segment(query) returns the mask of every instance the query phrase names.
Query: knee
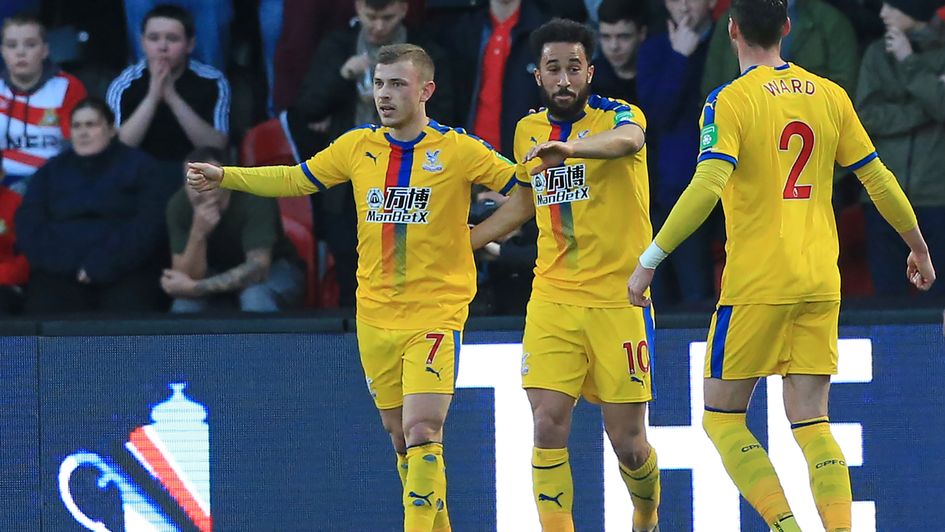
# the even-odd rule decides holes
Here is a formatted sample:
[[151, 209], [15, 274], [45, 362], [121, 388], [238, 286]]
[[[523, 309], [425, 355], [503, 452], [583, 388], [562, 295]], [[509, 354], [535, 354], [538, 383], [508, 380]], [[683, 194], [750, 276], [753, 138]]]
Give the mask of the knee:
[[256, 284], [245, 288], [240, 294], [240, 304], [241, 310], [249, 312], [275, 312], [279, 310], [278, 304], [274, 295], [267, 287], [261, 284]]
[[567, 413], [563, 414], [546, 409], [540, 409], [534, 412], [534, 430], [535, 442], [538, 447], [547, 448], [558, 448], [566, 446], [569, 430]]
[[631, 469], [637, 469], [643, 465], [649, 456], [650, 448], [642, 428], [634, 427], [622, 430], [618, 433], [610, 430], [607, 431], [615, 452], [620, 463]]
[[442, 434], [443, 422], [430, 419], [420, 419], [413, 421], [405, 421], [402, 431], [405, 441], [409, 445], [417, 445], [432, 441], [438, 442], [442, 440]]

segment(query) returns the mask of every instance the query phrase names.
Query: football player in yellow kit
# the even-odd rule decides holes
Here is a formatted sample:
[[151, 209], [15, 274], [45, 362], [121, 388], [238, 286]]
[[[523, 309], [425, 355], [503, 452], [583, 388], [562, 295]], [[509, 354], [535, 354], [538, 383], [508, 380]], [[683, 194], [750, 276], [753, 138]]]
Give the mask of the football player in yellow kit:
[[476, 275], [467, 223], [472, 184], [481, 184], [505, 194], [516, 185], [515, 165], [477, 138], [427, 118], [424, 104], [434, 93], [433, 63], [423, 49], [406, 43], [381, 48], [374, 78], [374, 98], [383, 126], [364, 125], [346, 133], [301, 165], [254, 168], [220, 167], [196, 162], [189, 165], [188, 179], [199, 191], [219, 186], [267, 196], [306, 195], [351, 180], [358, 207], [357, 335], [367, 384], [394, 446], [403, 487], [404, 531], [440, 532], [451, 530], [446, 507], [446, 481], [443, 457], [443, 426], [454, 389], [455, 363], [461, 343], [461, 334], [476, 287]]
[[831, 199], [835, 163], [855, 172], [883, 216], [901, 235], [912, 251], [907, 258], [907, 278], [921, 290], [928, 290], [936, 277], [913, 210], [892, 173], [882, 164], [844, 89], [780, 58], [780, 41], [790, 30], [786, 0], [732, 0], [729, 30], [743, 72], [740, 77], [710, 93], [704, 108], [699, 160], [695, 175], [655, 239], [647, 249], [628, 282], [628, 297], [634, 304], [645, 308], [650, 304], [645, 292], [660, 261], [703, 222], [721, 197], [726, 220], [727, 256], [719, 304], [711, 322], [706, 356], [703, 425], [736, 486], [774, 531], [799, 531], [768, 455], [745, 425], [746, 410], [759, 377], [782, 375], [786, 413], [808, 466], [811, 488], [822, 522], [829, 532], [850, 531], [852, 494], [846, 461], [830, 429], [827, 407], [830, 375], [837, 373], [840, 278], [837, 265], [838, 239]]
[[583, 24], [554, 19], [531, 35], [539, 66], [535, 74], [548, 109], [524, 117], [517, 125], [514, 144], [516, 161], [525, 164], [530, 175], [520, 175], [520, 181], [530, 181], [532, 194], [520, 187], [494, 215], [473, 229], [473, 245], [476, 249], [535, 215], [539, 229], [536, 274], [528, 307], [523, 344], [522, 378], [534, 417], [533, 489], [543, 531], [573, 531], [573, 491], [567, 446], [573, 408], [578, 397], [600, 404], [606, 429], [620, 464], [620, 472], [634, 502], [633, 531], [651, 531], [657, 529], [660, 488], [656, 452], [647, 442], [644, 419], [648, 401], [652, 399], [651, 370], [654, 325], [651, 310], [632, 307], [625, 298], [625, 279], [652, 236], [645, 143], [646, 120], [639, 107], [591, 94], [593, 37]]

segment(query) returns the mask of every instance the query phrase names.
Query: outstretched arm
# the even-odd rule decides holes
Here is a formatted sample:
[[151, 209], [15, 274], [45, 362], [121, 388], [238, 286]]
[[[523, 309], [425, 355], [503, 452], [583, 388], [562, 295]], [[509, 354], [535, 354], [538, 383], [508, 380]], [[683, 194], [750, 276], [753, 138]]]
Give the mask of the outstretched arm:
[[471, 241], [472, 249], [476, 250], [497, 239], [511, 232], [533, 217], [535, 213], [535, 208], [530, 189], [517, 185], [507, 201], [488, 218], [471, 229]]
[[542, 163], [530, 170], [530, 175], [535, 175], [549, 168], [560, 166], [567, 158], [608, 159], [612, 159], [634, 154], [643, 148], [645, 141], [645, 133], [641, 126], [634, 123], [630, 123], [581, 139], [576, 139], [565, 142], [559, 141], [551, 141], [540, 144], [531, 148], [521, 163], [527, 163], [533, 159], [540, 158]]
[[628, 298], [633, 305], [644, 307], [649, 306], [650, 300], [644, 294], [652, 282], [654, 272], [659, 263], [702, 224], [712, 211], [719, 200], [723, 189], [734, 168], [729, 162], [717, 159], [707, 159], [699, 164], [690, 184], [680, 197], [657, 236], [640, 258], [633, 273], [628, 281]]
[[251, 167], [221, 167], [213, 164], [200, 162], [192, 162], [187, 164], [187, 183], [200, 193], [217, 188], [223, 188], [246, 192], [261, 196], [270, 197], [301, 196], [313, 193], [325, 189], [325, 185], [313, 177], [309, 177], [310, 171], [306, 173], [306, 162], [296, 166]]

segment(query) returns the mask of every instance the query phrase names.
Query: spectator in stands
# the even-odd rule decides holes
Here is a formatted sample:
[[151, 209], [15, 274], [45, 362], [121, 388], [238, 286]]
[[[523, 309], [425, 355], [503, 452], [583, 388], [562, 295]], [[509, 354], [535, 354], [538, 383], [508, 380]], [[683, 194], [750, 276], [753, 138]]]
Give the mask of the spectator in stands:
[[16, 216], [17, 244], [29, 261], [31, 270], [25, 305], [26, 313], [159, 310], [165, 301], [157, 283], [163, 236], [163, 202], [155, 176], [153, 159], [141, 151], [124, 145], [117, 140], [113, 115], [104, 101], [90, 98], [77, 103], [71, 115], [72, 147], [47, 162], [33, 177]]
[[117, 119], [120, 140], [130, 146], [139, 147], [161, 161], [173, 161], [176, 169], [193, 147], [205, 145], [223, 148], [227, 145], [230, 93], [228, 83], [221, 71], [188, 57], [196, 45], [193, 20], [188, 12], [175, 5], [160, 5], [148, 12], [141, 23], [141, 42], [146, 58], [126, 69], [110, 84], [107, 100]]
[[[22, 305], [23, 292], [22, 287], [28, 281], [29, 266], [25, 256], [20, 253], [15, 247], [15, 226], [14, 219], [15, 213], [22, 201], [22, 197], [5, 186], [0, 185], [0, 315], [8, 315], [17, 313]], [[4, 175], [2, 165], [0, 165], [0, 181]]]
[[[646, 3], [642, 1], [610, 0], [603, 0], [598, 9], [600, 50], [602, 55], [594, 61], [593, 91], [597, 94], [611, 98], [618, 98], [634, 104], [638, 104], [638, 52], [642, 43], [647, 37], [647, 20]], [[645, 112], [650, 113], [650, 108], [646, 107]], [[679, 0], [675, 3], [684, 3]]]
[[[791, 22], [791, 31], [782, 41], [781, 53], [784, 60], [794, 63], [815, 74], [829, 78], [851, 93], [855, 89], [858, 63], [858, 51], [856, 37], [850, 22], [843, 13], [821, 0], [788, 0], [788, 9]], [[719, 86], [732, 80], [740, 74], [737, 58], [732, 49], [728, 32], [728, 15], [721, 17], [722, 23], [716, 25], [711, 41], [702, 86], [703, 97]]]
[[284, 0], [283, 27], [274, 55], [274, 75], [273, 102], [276, 110], [281, 111], [291, 106], [297, 99], [298, 90], [311, 63], [311, 58], [317, 47], [326, 34], [345, 28], [355, 14], [353, 2], [313, 2], [309, 0]]
[[443, 24], [440, 40], [450, 50], [450, 60], [455, 66], [456, 115], [463, 126], [485, 140], [509, 158], [513, 155], [513, 137], [518, 120], [541, 105], [539, 90], [534, 81], [535, 62], [528, 40], [529, 34], [549, 19], [531, 0], [489, 0], [488, 5], [451, 22]]
[[882, 0], [826, 0], [833, 6], [843, 13], [850, 21], [855, 33], [861, 50], [865, 49], [869, 44], [884, 34], [885, 29], [879, 14], [882, 4]]
[[146, 44], [134, 34], [136, 28], [143, 27], [156, 7], [170, 5], [174, 5], [191, 14], [195, 25], [191, 24], [191, 31], [188, 35], [188, 40], [194, 37], [194, 27], [199, 31], [199, 40], [195, 41], [191, 51], [198, 60], [219, 70], [225, 70], [230, 38], [230, 25], [233, 15], [232, 0], [124, 0], [129, 42], [138, 59], [150, 59]]
[[21, 194], [25, 192], [28, 178], [51, 157], [62, 151], [69, 136], [69, 116], [76, 103], [86, 96], [86, 90], [78, 79], [62, 71], [48, 60], [49, 50], [44, 26], [37, 19], [30, 16], [13, 16], [4, 20], [0, 33], [4, 67], [0, 73], [0, 145], [2, 149], [3, 166], [6, 176], [2, 184]]
[[452, 79], [450, 63], [455, 59], [448, 56], [424, 33], [405, 26], [403, 22], [408, 10], [408, 0], [354, 0], [358, 23], [349, 28], [331, 33], [325, 37], [313, 57], [294, 104], [288, 111], [287, 118], [292, 138], [300, 156], [313, 153], [354, 126], [379, 122], [373, 99], [373, 72], [378, 49], [384, 45], [408, 42], [421, 46], [429, 52], [436, 66], [438, 91], [428, 105], [431, 118], [451, 125], [453, 116]]
[[[164, 271], [161, 282], [164, 291], [174, 299], [171, 312], [199, 312], [215, 309], [238, 309], [254, 312], [272, 312], [298, 307], [304, 295], [304, 274], [294, 248], [284, 234], [277, 200], [221, 189], [200, 193], [185, 185], [172, 198], [167, 207], [167, 227], [172, 255], [172, 267]], [[210, 162], [222, 166], [228, 162], [223, 152], [215, 148], [199, 148], [188, 155], [187, 160]]]
[[[693, 175], [699, 148], [698, 123], [704, 100], [700, 88], [713, 30], [712, 9], [714, 0], [664, 0], [668, 14], [667, 32], [654, 33], [642, 44], [637, 65], [639, 102], [646, 115], [648, 123], [647, 143], [651, 151], [650, 160], [655, 163], [650, 175], [656, 175], [651, 212], [655, 230], [660, 227]], [[669, 258], [672, 267], [660, 271], [654, 279], [653, 296], [657, 303], [695, 303], [709, 299], [713, 296], [710, 244], [711, 230], [703, 225]]]
[[[452, 84], [450, 58], [425, 34], [403, 25], [408, 11], [408, 0], [354, 0], [358, 23], [350, 28], [334, 32], [324, 38], [313, 57], [295, 103], [285, 115], [298, 160], [325, 147], [328, 143], [356, 125], [379, 122], [373, 98], [373, 73], [377, 51], [383, 45], [408, 42], [422, 46], [434, 60], [437, 76], [437, 92], [427, 105], [430, 118], [448, 124], [452, 123], [454, 105], [451, 93]], [[356, 284], [356, 208], [350, 184], [343, 184], [313, 197], [316, 232], [326, 243], [335, 260], [335, 269], [340, 291], [339, 304], [343, 307], [353, 307]]]
[[[884, 39], [874, 42], [865, 52], [856, 95], [856, 106], [861, 120], [874, 142], [880, 157], [896, 176], [913, 205], [930, 249], [945, 249], [945, 134], [945, 45], [939, 32], [929, 24], [935, 14], [936, 4], [933, 0], [886, 0], [881, 13], [887, 31]], [[876, 295], [904, 295], [909, 286], [901, 280], [902, 264], [890, 258], [901, 249], [899, 237], [885, 224], [871, 203], [866, 206], [867, 252]], [[938, 271], [945, 271], [945, 254], [940, 253], [932, 258]], [[945, 286], [940, 283], [929, 291], [940, 296], [945, 294]]]

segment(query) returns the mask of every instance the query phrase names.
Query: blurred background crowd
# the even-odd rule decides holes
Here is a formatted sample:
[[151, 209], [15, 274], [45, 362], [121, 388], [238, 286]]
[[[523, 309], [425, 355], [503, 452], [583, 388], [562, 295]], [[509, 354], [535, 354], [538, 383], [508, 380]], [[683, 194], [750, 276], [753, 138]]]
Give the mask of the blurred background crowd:
[[[358, 123], [378, 122], [371, 94], [374, 57], [382, 45], [409, 42], [426, 47], [436, 63], [436, 92], [426, 109], [437, 122], [467, 129], [510, 157], [516, 121], [540, 104], [528, 34], [554, 16], [588, 23], [599, 35], [592, 92], [640, 105], [646, 115], [652, 219], [657, 230], [692, 177], [698, 150], [698, 121], [707, 93], [740, 74], [727, 38], [727, 0], [10, 0], [0, 4], [3, 63], [0, 68], [0, 143], [3, 179], [0, 188], [0, 314], [28, 316], [79, 313], [248, 311], [263, 312], [334, 308], [347, 313], [355, 305], [356, 215], [350, 184], [307, 198], [265, 199], [225, 190], [202, 195], [183, 189], [183, 167], [188, 159], [247, 165], [298, 164]], [[945, 13], [941, 0], [788, 0], [792, 30], [783, 43], [783, 58], [835, 81], [848, 91], [885, 164], [895, 173], [915, 209], [939, 273], [945, 269]], [[840, 263], [845, 301], [867, 306], [934, 304], [945, 302], [945, 283], [937, 283], [930, 298], [915, 299], [904, 276], [906, 248], [871, 204], [853, 174], [837, 170], [834, 197], [841, 248]], [[654, 280], [653, 299], [660, 310], [703, 310], [714, 305], [724, 260], [724, 230], [720, 212], [673, 254]], [[537, 229], [531, 222], [479, 254], [479, 292], [472, 306], [473, 315], [523, 314], [531, 286]], [[475, 192], [470, 223], [486, 218], [505, 198], [486, 190]]]

